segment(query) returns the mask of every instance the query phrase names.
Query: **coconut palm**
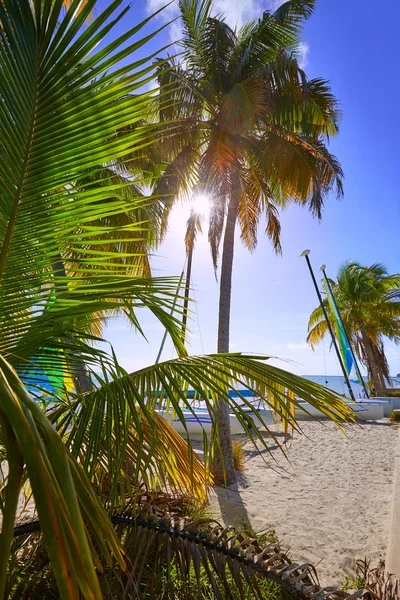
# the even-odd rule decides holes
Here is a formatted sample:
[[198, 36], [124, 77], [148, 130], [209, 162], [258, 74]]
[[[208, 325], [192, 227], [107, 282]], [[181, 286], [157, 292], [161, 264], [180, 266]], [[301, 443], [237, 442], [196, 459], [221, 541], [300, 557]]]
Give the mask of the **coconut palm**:
[[[357, 356], [367, 369], [374, 388], [378, 396], [385, 396], [386, 389], [385, 380], [389, 380], [389, 371], [384, 349], [384, 338], [387, 337], [396, 343], [400, 343], [400, 274], [389, 275], [385, 267], [377, 263], [367, 266], [353, 262], [343, 264], [339, 269], [336, 281], [329, 280], [349, 339]], [[319, 306], [311, 314], [308, 326], [308, 341], [313, 348], [327, 333], [327, 326], [322, 310]], [[329, 317], [333, 318], [328, 300], [324, 299], [324, 303]]]
[[[124, 192], [133, 182], [104, 175], [104, 168], [156, 140], [151, 127], [141, 125], [149, 110], [149, 94], [136, 93], [142, 79], [147, 78], [153, 67], [144, 65], [144, 56], [135, 64], [134, 52], [153, 36], [134, 41], [130, 40], [148, 20], [108, 43], [107, 35], [128, 11], [115, 0], [86, 27], [87, 13], [95, 7], [95, 0], [89, 0], [79, 13], [77, 0], [64, 13], [61, 0], [0, 0], [0, 118], [2, 130], [0, 145], [0, 460], [9, 469], [0, 486], [1, 536], [0, 559], [0, 599], [7, 597], [7, 569], [21, 489], [27, 484], [31, 487], [43, 537], [61, 599], [102, 598], [97, 572], [115, 565], [127, 572], [121, 545], [106, 512], [134, 502], [139, 485], [165, 486], [205, 497], [209, 477], [206, 464], [200, 462], [185, 442], [155, 413], [160, 398], [166, 397], [167, 404], [180, 418], [189, 387], [205, 397], [210, 411], [217, 396], [229, 403], [229, 389], [245, 386], [259, 391], [266, 401], [283, 406], [289, 396], [305, 397], [335, 421], [352, 417], [348, 406], [337, 396], [312, 383], [265, 364], [265, 357], [247, 357], [239, 354], [186, 357], [180, 319], [170, 314], [176, 298], [177, 278], [152, 278], [135, 265], [145, 264], [136, 245], [143, 229], [142, 215], [150, 200]], [[92, 332], [101, 314], [121, 310], [140, 331], [138, 308], [148, 308], [168, 330], [181, 357], [129, 375], [119, 368], [114, 357], [92, 343], [100, 341]], [[52, 392], [39, 388], [44, 376], [58, 382], [60, 370], [68, 379], [83, 362], [92, 368], [98, 385], [85, 394], [75, 394], [57, 384]], [[233, 410], [249, 435], [254, 422], [231, 400]], [[37, 401], [43, 392], [52, 400], [47, 416]], [[130, 241], [127, 231], [136, 246], [121, 255], [121, 248]], [[265, 444], [262, 435], [255, 431], [252, 439]]]
[[[176, 130], [169, 136], [165, 136], [158, 148], [168, 160], [164, 187], [172, 179], [171, 194], [175, 193], [182, 179], [193, 181], [200, 190], [210, 195], [212, 202], [209, 236], [214, 264], [216, 269], [220, 242], [223, 238], [220, 281], [218, 352], [228, 352], [235, 229], [239, 225], [242, 240], [251, 251], [256, 247], [259, 221], [266, 217], [266, 232], [277, 252], [281, 251], [279, 211], [292, 201], [308, 206], [315, 215], [320, 216], [324, 198], [334, 186], [340, 195], [342, 191], [342, 171], [336, 158], [329, 153], [325, 144], [328, 137], [337, 134], [339, 116], [338, 105], [327, 83], [321, 79], [308, 79], [296, 60], [296, 46], [304, 20], [313, 12], [314, 0], [289, 0], [273, 13], [266, 11], [260, 19], [233, 31], [221, 17], [212, 17], [212, 0], [179, 0], [184, 33], [182, 41], [183, 61], [172, 59], [158, 68], [163, 104], [160, 114], [161, 121], [174, 119]], [[225, 475], [230, 483], [234, 478], [228, 408], [219, 402], [219, 437], [225, 464]], [[216, 471], [221, 474], [220, 464], [217, 460]]]

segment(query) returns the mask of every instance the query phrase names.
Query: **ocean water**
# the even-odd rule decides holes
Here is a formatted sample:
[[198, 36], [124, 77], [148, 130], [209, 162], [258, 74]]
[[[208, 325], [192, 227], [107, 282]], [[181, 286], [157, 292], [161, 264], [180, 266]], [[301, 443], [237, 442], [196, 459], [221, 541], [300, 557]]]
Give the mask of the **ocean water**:
[[[325, 386], [339, 393], [349, 397], [349, 393], [343, 376], [328, 376], [305, 376], [305, 378]], [[356, 399], [363, 397], [363, 393], [362, 386], [357, 384], [352, 384], [352, 388]], [[391, 377], [391, 386], [396, 388], [400, 387], [400, 377]], [[364, 378], [365, 382], [368, 379]]]

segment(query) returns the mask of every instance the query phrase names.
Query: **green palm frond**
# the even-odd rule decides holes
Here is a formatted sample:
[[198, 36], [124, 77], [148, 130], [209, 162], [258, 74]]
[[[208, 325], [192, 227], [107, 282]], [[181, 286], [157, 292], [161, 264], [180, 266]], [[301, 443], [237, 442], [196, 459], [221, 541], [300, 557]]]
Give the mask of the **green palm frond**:
[[273, 14], [276, 19], [283, 22], [288, 22], [293, 27], [299, 26], [312, 15], [316, 4], [315, 0], [288, 0], [279, 6]]
[[329, 137], [338, 133], [338, 128], [341, 116], [337, 100], [332, 93], [328, 82], [320, 78], [308, 80], [303, 70], [299, 67], [296, 57], [284, 50], [280, 50], [275, 60], [268, 63], [265, 69], [265, 75], [273, 93], [274, 111], [274, 121], [291, 132], [298, 132], [305, 136], [316, 138], [323, 136]]
[[321, 319], [317, 321], [314, 325], [309, 327], [309, 331], [307, 337], [307, 342], [310, 343], [311, 347], [314, 349], [317, 344], [328, 334], [328, 327], [324, 317], [322, 315]]
[[[176, 281], [150, 280], [146, 246], [143, 238], [147, 237], [148, 221], [158, 217], [153, 208], [155, 201], [144, 197], [130, 180], [116, 175], [105, 166], [150, 143], [151, 128], [141, 125], [151, 102], [150, 94], [137, 94], [137, 87], [153, 70], [143, 59], [115, 69], [121, 60], [140, 48], [155, 35], [134, 42], [130, 39], [147, 23], [147, 19], [107, 45], [106, 35], [126, 13], [126, 9], [119, 10], [120, 1], [116, 0], [86, 27], [84, 21], [96, 2], [87, 2], [78, 14], [76, 2], [63, 14], [61, 2], [44, 1], [35, 5], [36, 15], [34, 20], [30, 1], [18, 0], [18, 11], [14, 11], [15, 3], [6, 0], [0, 4], [2, 69], [7, 75], [0, 84], [2, 128], [0, 163], [1, 198], [0, 207], [0, 304], [3, 318], [0, 324], [0, 352], [16, 366], [64, 345], [67, 339], [73, 353], [78, 354], [88, 328], [79, 325], [93, 314], [121, 310], [139, 327], [135, 310], [145, 302], [168, 328], [176, 328], [174, 338], [184, 353], [176, 324], [169, 314], [175, 293]], [[21, 27], [27, 44], [20, 44], [18, 31]]]
[[[182, 456], [188, 456], [186, 469], [182, 467], [180, 456], [183, 451], [180, 436], [175, 437], [164, 422], [153, 414], [165, 400], [165, 410], [184, 422], [183, 408], [194, 410], [187, 391], [194, 390], [195, 397], [203, 399], [211, 415], [215, 415], [215, 400], [222, 397], [255, 444], [269, 446], [254, 424], [258, 414], [253, 405], [240, 392], [236, 400], [229, 395], [229, 390], [246, 389], [256, 390], [257, 395], [281, 417], [284, 423], [292, 424], [293, 418], [288, 406], [299, 406], [300, 399], [305, 400], [318, 409], [340, 426], [341, 421], [355, 419], [350, 406], [338, 395], [307, 380], [265, 363], [266, 357], [252, 357], [240, 354], [184, 357], [150, 366], [130, 375], [124, 375], [122, 369], [115, 372], [110, 382], [101, 381], [100, 387], [67, 403], [59, 404], [51, 417], [73, 455], [78, 458], [84, 453], [83, 465], [90, 478], [98, 478], [96, 467], [99, 463], [107, 475], [111, 504], [115, 504], [120, 496], [121, 472], [126, 486], [130, 487], [126, 469], [131, 471], [131, 487], [136, 490], [141, 483], [168, 482], [174, 489], [194, 492], [198, 498], [202, 496], [208, 475], [193, 457], [191, 450]], [[213, 438], [210, 449], [205, 438], [205, 465], [209, 454], [219, 442]], [[181, 463], [181, 470], [174, 473], [167, 465]], [[163, 439], [170, 440], [164, 447], [159, 441]], [[244, 412], [242, 407], [248, 408], [251, 412]]]
[[290, 0], [282, 4], [273, 14], [266, 10], [260, 20], [245, 24], [238, 32], [238, 41], [232, 55], [230, 66], [230, 70], [234, 75], [235, 80], [239, 80], [251, 74], [256, 75], [265, 70], [266, 65], [275, 60], [282, 48], [295, 48], [299, 41], [299, 34], [305, 19], [311, 15], [315, 4], [314, 0], [298, 1]]
[[183, 26], [187, 47], [191, 49], [195, 55], [201, 48], [201, 39], [206, 25], [211, 13], [212, 4], [212, 0], [201, 0], [200, 4], [197, 0], [179, 0], [179, 6], [181, 13]]
[[128, 498], [132, 499], [144, 485], [150, 489], [165, 488], [192, 495], [204, 503], [211, 480], [206, 468], [181, 437], [155, 410], [162, 398], [156, 391], [140, 389], [119, 367], [113, 369], [109, 366], [103, 372], [103, 378], [96, 374], [96, 388], [83, 395], [70, 395], [67, 401], [54, 398], [48, 416], [59, 432], [72, 455], [80, 462], [95, 487], [109, 506], [124, 505]]
[[203, 30], [201, 38], [201, 61], [202, 75], [211, 88], [212, 93], [219, 97], [228, 91], [230, 86], [228, 68], [231, 55], [235, 47], [236, 36], [233, 30], [223, 21], [217, 18], [208, 18]]
[[[115, 559], [124, 569], [124, 563], [118, 542], [106, 514], [80, 466], [67, 453], [61, 439], [41, 410], [23, 387], [16, 374], [4, 359], [0, 356], [0, 392], [1, 398], [0, 421], [8, 466], [7, 484], [2, 509], [2, 542], [0, 554], [0, 597], [4, 597], [8, 561], [19, 496], [22, 485], [23, 466], [26, 465], [26, 472], [30, 482], [45, 541], [53, 567], [61, 598], [79, 598], [81, 593], [84, 598], [102, 598], [94, 565], [99, 560], [95, 554], [101, 554], [109, 565]], [[89, 534], [95, 538], [98, 550], [94, 550]]]

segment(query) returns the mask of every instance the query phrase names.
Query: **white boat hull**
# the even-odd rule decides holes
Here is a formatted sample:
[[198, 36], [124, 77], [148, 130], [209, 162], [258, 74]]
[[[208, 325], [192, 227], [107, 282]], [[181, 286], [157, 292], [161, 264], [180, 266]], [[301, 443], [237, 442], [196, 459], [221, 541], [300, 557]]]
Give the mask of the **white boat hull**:
[[[176, 413], [173, 415], [165, 410], [158, 410], [157, 413], [169, 422], [172, 426], [180, 435], [192, 438], [203, 437], [204, 432], [209, 437], [211, 436], [212, 424], [211, 418], [207, 410], [203, 409], [194, 409], [193, 413], [185, 408], [183, 412], [185, 423], [184, 425]], [[230, 420], [231, 432], [233, 435], [245, 433], [245, 431], [236, 415], [230, 413]], [[259, 409], [260, 416], [266, 425], [270, 425], [274, 423], [273, 414], [272, 410], [268, 409]], [[245, 410], [253, 419], [255, 425], [258, 429], [263, 426], [262, 422], [254, 414], [250, 409]]]
[[[168, 421], [177, 432], [184, 437], [195, 438], [202, 438], [205, 433], [210, 438], [212, 429], [212, 420], [206, 408], [194, 408], [192, 413], [189, 409], [183, 409], [184, 425], [176, 414], [172, 415], [171, 411], [162, 410], [158, 410], [157, 413]], [[374, 421], [389, 417], [393, 407], [392, 398], [375, 398], [367, 400], [349, 404], [352, 409], [356, 414], [359, 420], [366, 421]], [[295, 410], [295, 417], [299, 420], [324, 419], [327, 416], [307, 402], [300, 402], [298, 407]], [[259, 413], [261, 418], [267, 427], [275, 423], [274, 415], [272, 410], [268, 408], [259, 408]], [[238, 418], [234, 414], [230, 413], [230, 419], [231, 431], [233, 435], [246, 433]], [[248, 408], [244, 410], [253, 420], [256, 428], [262, 428], [264, 423]]]
[[[351, 403], [348, 404], [360, 420], [379, 420], [384, 418], [387, 407], [383, 402], [375, 401], [377, 402], [368, 401], [363, 402]], [[321, 412], [308, 403], [304, 402], [300, 402], [300, 407], [296, 407], [295, 413], [296, 419], [302, 420], [313, 419], [311, 418], [320, 419], [327, 417]]]

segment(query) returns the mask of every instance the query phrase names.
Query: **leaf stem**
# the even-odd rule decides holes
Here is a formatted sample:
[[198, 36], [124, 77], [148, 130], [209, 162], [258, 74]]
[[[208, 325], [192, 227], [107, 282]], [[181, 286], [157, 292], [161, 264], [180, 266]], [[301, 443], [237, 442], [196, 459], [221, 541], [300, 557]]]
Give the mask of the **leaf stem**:
[[4, 505], [2, 527], [0, 538], [0, 599], [3, 600], [5, 596], [10, 550], [13, 538], [16, 513], [18, 505], [19, 495], [21, 486], [23, 470], [23, 459], [21, 453], [17, 451], [18, 445], [15, 435], [11, 427], [5, 421], [0, 415], [0, 424], [3, 432], [9, 470], [7, 481], [5, 504]]

